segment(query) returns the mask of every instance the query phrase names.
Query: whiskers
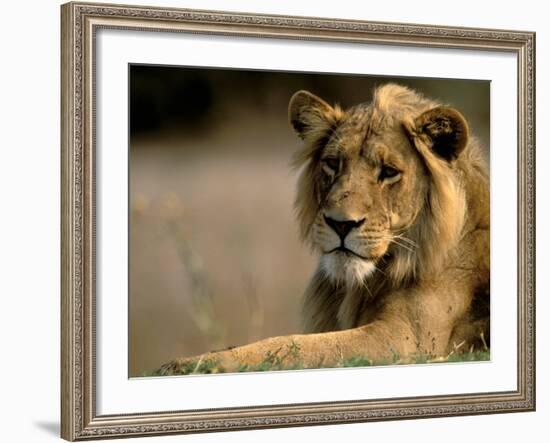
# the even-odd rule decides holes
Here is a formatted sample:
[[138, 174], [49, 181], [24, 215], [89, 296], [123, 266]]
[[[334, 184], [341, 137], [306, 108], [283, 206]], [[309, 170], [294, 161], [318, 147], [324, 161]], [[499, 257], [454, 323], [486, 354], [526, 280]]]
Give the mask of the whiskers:
[[375, 246], [383, 242], [393, 243], [398, 246], [406, 250], [412, 254], [416, 253], [418, 246], [416, 242], [405, 236], [402, 234], [395, 233], [391, 234], [382, 234], [374, 236], [370, 235], [366, 235], [359, 237], [361, 241], [365, 243], [369, 247]]
[[395, 234], [391, 237], [390, 241], [399, 246], [405, 249], [411, 253], [415, 253], [418, 247], [417, 243], [401, 234]]
[[[403, 232], [386, 232], [382, 231], [360, 232], [353, 232], [348, 235], [343, 243], [335, 233], [328, 229], [324, 223], [316, 222], [313, 227], [314, 235], [314, 241], [318, 250], [322, 253], [321, 268], [324, 274], [329, 277], [335, 284], [350, 288], [361, 288], [370, 295], [372, 288], [367, 285], [368, 281], [384, 281], [392, 278], [392, 274], [395, 267], [402, 268], [404, 263], [408, 265], [417, 259], [419, 251], [418, 244]], [[393, 256], [390, 263], [386, 261], [388, 249], [394, 243], [395, 249], [389, 254]], [[348, 253], [336, 251], [340, 246], [347, 249]], [[372, 274], [379, 274], [375, 279]]]

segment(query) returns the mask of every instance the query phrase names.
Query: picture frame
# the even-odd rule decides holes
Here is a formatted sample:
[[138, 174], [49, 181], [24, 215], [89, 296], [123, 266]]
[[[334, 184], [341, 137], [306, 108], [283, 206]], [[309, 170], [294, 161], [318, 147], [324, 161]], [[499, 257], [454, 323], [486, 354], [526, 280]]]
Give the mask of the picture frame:
[[[62, 77], [61, 122], [62, 157], [61, 196], [62, 281], [61, 310], [61, 436], [70, 441], [100, 438], [138, 436], [329, 424], [529, 411], [535, 410], [535, 36], [532, 32], [372, 22], [319, 18], [279, 16], [71, 2], [61, 6], [62, 42], [61, 73]], [[397, 48], [423, 49], [427, 51], [463, 50], [513, 55], [517, 78], [517, 141], [515, 155], [517, 159], [517, 277], [516, 307], [517, 337], [515, 376], [515, 389], [483, 390], [450, 394], [340, 399], [328, 401], [291, 401], [273, 404], [264, 403], [217, 407], [210, 405], [176, 409], [169, 404], [166, 408], [137, 411], [129, 409], [113, 413], [99, 413], [101, 383], [98, 383], [98, 333], [102, 320], [99, 316], [98, 287], [107, 283], [98, 279], [103, 265], [97, 259], [103, 238], [98, 229], [98, 213], [105, 212], [95, 190], [105, 178], [106, 171], [99, 170], [98, 149], [97, 102], [100, 77], [97, 70], [98, 32], [112, 30], [124, 34], [212, 36], [222, 39], [240, 38], [266, 41], [329, 43], [334, 46], [352, 44], [360, 46], [376, 45], [382, 51]], [[215, 382], [213, 378], [203, 378], [202, 387]]]

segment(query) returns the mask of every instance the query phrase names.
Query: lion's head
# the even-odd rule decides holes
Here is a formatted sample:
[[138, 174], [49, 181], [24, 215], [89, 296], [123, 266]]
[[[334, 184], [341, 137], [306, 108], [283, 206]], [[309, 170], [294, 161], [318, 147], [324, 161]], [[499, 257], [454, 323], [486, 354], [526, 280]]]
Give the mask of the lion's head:
[[372, 102], [358, 105], [346, 111], [331, 105], [307, 91], [300, 91], [294, 94], [289, 103], [289, 119], [295, 131], [304, 142], [304, 147], [296, 157], [296, 164], [303, 167], [299, 181], [296, 203], [302, 236], [321, 254], [320, 270], [336, 284], [360, 285], [378, 268], [383, 268], [385, 274], [396, 286], [417, 277], [424, 271], [432, 271], [439, 266], [458, 241], [465, 221], [466, 201], [460, 173], [455, 166], [469, 142], [468, 126], [463, 116], [455, 109], [438, 104], [405, 87], [388, 84], [375, 90]]

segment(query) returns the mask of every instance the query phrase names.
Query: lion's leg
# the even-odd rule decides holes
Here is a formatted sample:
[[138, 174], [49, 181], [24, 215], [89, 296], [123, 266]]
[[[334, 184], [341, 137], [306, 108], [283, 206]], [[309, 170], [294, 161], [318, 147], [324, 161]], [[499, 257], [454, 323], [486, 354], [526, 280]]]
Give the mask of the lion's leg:
[[204, 367], [213, 368], [217, 371], [233, 372], [240, 369], [252, 369], [266, 363], [268, 370], [273, 362], [274, 367], [293, 367], [310, 368], [339, 366], [348, 359], [355, 357], [365, 358], [377, 363], [390, 363], [397, 358], [406, 359], [414, 355], [434, 357], [447, 355], [449, 341], [457, 318], [461, 318], [469, 306], [461, 287], [444, 288], [433, 283], [429, 289], [397, 292], [386, 298], [386, 303], [380, 310], [376, 320], [364, 326], [342, 331], [274, 337], [250, 344], [223, 351], [204, 354], [197, 357], [177, 359], [163, 366], [164, 373], [181, 373], [204, 372]]
[[458, 353], [473, 351], [488, 351], [490, 346], [490, 327], [489, 318], [476, 319], [476, 320], [467, 319], [456, 326], [449, 341], [449, 352]]
[[232, 372], [242, 369], [253, 369], [264, 364], [286, 367], [315, 368], [323, 366], [328, 367], [340, 366], [347, 360], [353, 357], [367, 358], [373, 362], [390, 363], [397, 356], [409, 355], [415, 351], [416, 347], [412, 329], [404, 322], [377, 321], [366, 326], [342, 331], [273, 337], [250, 344], [218, 352], [207, 353], [197, 357], [177, 359], [163, 366], [165, 373], [183, 373], [204, 372], [204, 368], [215, 368], [214, 372]]

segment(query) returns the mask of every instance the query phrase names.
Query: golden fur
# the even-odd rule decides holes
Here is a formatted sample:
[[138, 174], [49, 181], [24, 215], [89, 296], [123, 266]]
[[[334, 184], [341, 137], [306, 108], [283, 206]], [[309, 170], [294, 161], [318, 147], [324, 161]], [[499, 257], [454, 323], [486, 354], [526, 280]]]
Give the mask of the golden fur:
[[[298, 183], [296, 206], [301, 236], [322, 258], [306, 291], [303, 312], [305, 334], [273, 338], [209, 355], [229, 370], [239, 365], [252, 365], [285, 346], [296, 346], [303, 366], [336, 365], [341, 359], [361, 355], [376, 360], [387, 360], [396, 354], [405, 357], [417, 354], [437, 356], [487, 345], [489, 337], [489, 194], [488, 169], [477, 141], [469, 135], [468, 123], [459, 112], [429, 99], [403, 86], [388, 84], [375, 90], [372, 102], [355, 106], [344, 112], [306, 91], [298, 91], [289, 103], [289, 120], [305, 146], [295, 155], [295, 166], [303, 168]], [[171, 362], [171, 367], [177, 367], [190, 359]]]

